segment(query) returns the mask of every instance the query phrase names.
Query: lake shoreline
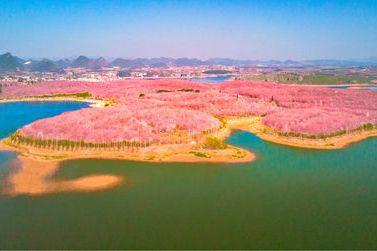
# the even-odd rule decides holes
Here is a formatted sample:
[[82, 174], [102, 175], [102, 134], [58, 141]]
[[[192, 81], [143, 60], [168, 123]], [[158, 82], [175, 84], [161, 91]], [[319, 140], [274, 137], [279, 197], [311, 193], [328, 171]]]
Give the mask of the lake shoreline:
[[21, 165], [19, 169], [13, 171], [10, 175], [8, 182], [10, 185], [4, 189], [3, 194], [11, 197], [21, 195], [35, 196], [54, 193], [75, 191], [80, 192], [89, 192], [109, 189], [120, 185], [124, 182], [124, 178], [116, 175], [89, 175], [87, 176], [65, 181], [56, 181], [51, 177], [60, 169], [60, 161], [49, 161], [37, 160], [27, 157], [18, 155], [16, 161], [18, 161]]
[[[255, 116], [251, 116], [249, 117], [229, 117], [225, 120], [232, 125], [229, 126], [232, 130], [236, 129], [250, 132], [256, 135], [262, 139], [266, 141], [283, 145], [294, 147], [310, 149], [326, 150], [339, 149], [347, 147], [351, 144], [355, 143], [368, 138], [377, 136], [377, 129], [367, 130], [362, 130], [346, 133], [342, 135], [336, 136], [326, 137], [322, 139], [314, 139], [299, 137], [287, 136], [283, 136], [279, 135], [276, 131], [264, 125], [262, 121], [261, 117]], [[231, 131], [226, 133], [226, 137], [230, 136]]]
[[[87, 148], [71, 150], [54, 150], [13, 144], [9, 137], [0, 141], [0, 150], [16, 152], [21, 165], [21, 169], [10, 175], [9, 180], [12, 188], [5, 193], [12, 196], [23, 194], [34, 195], [67, 191], [93, 191], [110, 188], [119, 185], [122, 181], [121, 177], [110, 176], [104, 177], [85, 177], [80, 180], [71, 181], [63, 183], [55, 182], [50, 179], [51, 175], [57, 172], [62, 161], [80, 159], [113, 159], [142, 162], [175, 162], [198, 163], [238, 163], [255, 161], [256, 157], [254, 153], [245, 149], [229, 145], [224, 149], [206, 149], [201, 142], [178, 144], [153, 144], [149, 146], [140, 148], [123, 150], [96, 148]], [[234, 130], [243, 130], [252, 133], [266, 141], [293, 147], [328, 150], [344, 148], [353, 143], [371, 137], [377, 136], [377, 130], [362, 131], [356, 131], [342, 135], [320, 139], [311, 139], [307, 138], [282, 136], [262, 123], [262, 116], [239, 116], [218, 118], [222, 122], [222, 126], [216, 131], [207, 135], [223, 140], [227, 139]], [[27, 97], [14, 99], [1, 99], [0, 103], [19, 102], [36, 102], [63, 101], [87, 102], [96, 107], [104, 107], [113, 105], [112, 101], [72, 97]], [[28, 182], [35, 185], [25, 186]], [[46, 167], [41, 169], [37, 166]], [[98, 186], [94, 184], [103, 184]]]
[[12, 98], [0, 99], [0, 103], [4, 103], [23, 102], [78, 102], [87, 103], [91, 104], [88, 106], [93, 107], [106, 107], [112, 105], [112, 102], [106, 100], [96, 99], [85, 98], [69, 97], [25, 97], [21, 98]]
[[64, 182], [54, 182], [50, 177], [58, 171], [60, 166], [61, 162], [69, 160], [84, 159], [101, 159], [122, 160], [142, 162], [161, 162], [166, 163], [170, 162], [191, 163], [235, 163], [250, 162], [256, 159], [255, 154], [246, 150], [233, 146], [229, 146], [225, 149], [214, 150], [202, 149], [198, 149], [189, 144], [152, 146], [136, 151], [112, 151], [90, 150], [77, 152], [71, 151], [49, 151], [44, 149], [28, 148], [21, 146], [12, 145], [5, 139], [0, 142], [0, 150], [16, 152], [18, 161], [20, 161], [21, 166], [19, 170], [10, 174], [9, 179], [11, 187], [4, 192], [10, 196], [15, 196], [24, 194], [33, 196], [51, 193], [70, 191], [87, 192], [95, 191], [112, 188], [122, 183], [122, 178], [117, 176], [102, 176], [84, 177], [80, 180], [76, 180]]
[[[224, 149], [205, 149], [195, 144], [175, 144], [153, 145], [135, 150], [123, 151], [99, 149], [87, 149], [78, 151], [68, 150], [60, 151], [15, 145], [7, 138], [0, 141], [0, 150], [16, 152], [21, 165], [21, 169], [10, 175], [9, 180], [11, 187], [4, 193], [11, 196], [24, 194], [31, 195], [39, 195], [51, 193], [70, 191], [89, 192], [112, 188], [122, 183], [122, 177], [97, 175], [86, 177], [71, 181], [60, 182], [60, 181], [55, 182], [50, 177], [57, 172], [62, 161], [81, 159], [102, 159], [123, 160], [141, 162], [152, 162], [167, 163], [171, 162], [192, 163], [235, 163], [250, 162], [255, 160], [256, 156], [253, 152], [237, 147], [229, 145]], [[212, 135], [221, 139], [225, 139], [229, 137], [234, 130], [241, 130], [251, 132], [266, 141], [284, 145], [302, 148], [327, 150], [344, 148], [351, 144], [367, 138], [377, 136], [377, 130], [355, 132], [355, 133], [321, 139], [310, 139], [294, 137], [285, 137], [273, 133], [269, 133], [267, 127], [262, 124], [261, 117], [253, 116], [248, 117], [232, 117], [224, 118], [224, 126], [217, 132]]]

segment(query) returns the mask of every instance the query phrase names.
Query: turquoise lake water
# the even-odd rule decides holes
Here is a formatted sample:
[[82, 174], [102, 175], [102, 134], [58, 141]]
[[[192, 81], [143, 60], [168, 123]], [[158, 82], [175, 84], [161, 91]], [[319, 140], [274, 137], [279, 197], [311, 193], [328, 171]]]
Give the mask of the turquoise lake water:
[[196, 82], [213, 83], [221, 83], [226, 81], [230, 79], [233, 76], [227, 75], [220, 75], [218, 76], [213, 77], [197, 78], [191, 78], [188, 80]]
[[[104, 249], [305, 249], [377, 249], [377, 138], [371, 138], [340, 150], [311, 150], [287, 147], [263, 141], [251, 133], [235, 131], [227, 141], [232, 144], [246, 148], [256, 153], [257, 158], [254, 162], [238, 164], [145, 163], [114, 160], [77, 160], [64, 162], [55, 179], [67, 180], [91, 174], [115, 174], [125, 177], [125, 184], [110, 190], [91, 193], [72, 192], [32, 197], [25, 196], [9, 197], [0, 196], [0, 248], [5, 249]], [[27, 117], [32, 118], [34, 114], [49, 116], [53, 115], [47, 103], [38, 109], [30, 103], [20, 110], [19, 104], [0, 105], [0, 129], [3, 137], [23, 123], [12, 121], [21, 119], [14, 114], [27, 112]], [[2, 182], [15, 157], [11, 152], [1, 152], [0, 157], [0, 170], [3, 174]], [[74, 110], [79, 107], [67, 107]], [[63, 112], [63, 108], [54, 114]]]
[[72, 110], [77, 110], [85, 107], [89, 107], [89, 103], [79, 102], [13, 102], [11, 103], [0, 103], [0, 139], [8, 136], [17, 129], [34, 121], [40, 119], [55, 116], [64, 112]]

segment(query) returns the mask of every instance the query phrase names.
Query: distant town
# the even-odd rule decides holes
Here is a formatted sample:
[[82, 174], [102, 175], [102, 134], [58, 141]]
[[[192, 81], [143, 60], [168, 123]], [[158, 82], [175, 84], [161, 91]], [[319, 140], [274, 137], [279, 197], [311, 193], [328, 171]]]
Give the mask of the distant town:
[[102, 82], [123, 79], [196, 79], [220, 76], [225, 76], [231, 80], [242, 80], [269, 81], [281, 83], [316, 84], [328, 85], [335, 84], [377, 84], [377, 59], [347, 61], [343, 60], [316, 60], [296, 61], [290, 60], [282, 61], [272, 60], [268, 61], [248, 60], [237, 60], [225, 58], [216, 58], [205, 60], [201, 60], [193, 58], [146, 58], [128, 59], [118, 58], [111, 61], [101, 57], [96, 59], [80, 56], [74, 59], [62, 59], [55, 61], [47, 59], [37, 60], [23, 59], [8, 53], [0, 55], [0, 81], [2, 85], [17, 83], [31, 84], [43, 81], [67, 80], [74, 81]]

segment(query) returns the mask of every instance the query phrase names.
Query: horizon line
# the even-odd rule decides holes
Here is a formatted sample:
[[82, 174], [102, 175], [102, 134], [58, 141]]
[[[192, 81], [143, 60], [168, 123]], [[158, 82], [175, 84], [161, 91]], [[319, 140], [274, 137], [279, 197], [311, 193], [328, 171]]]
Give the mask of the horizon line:
[[64, 59], [75, 59], [81, 56], [86, 57], [90, 59], [94, 59], [103, 58], [107, 60], [124, 59], [128, 60], [143, 59], [156, 59], [160, 58], [175, 59], [183, 59], [181, 58], [190, 59], [196, 59], [202, 61], [206, 61], [216, 59], [225, 59], [241, 61], [259, 61], [263, 62], [274, 61], [278, 61], [282, 62], [287, 61], [294, 61], [298, 62], [309, 61], [328, 60], [343, 61], [351, 61], [372, 60], [377, 59], [377, 56], [373, 56], [360, 58], [323, 58], [299, 59], [286, 58], [284, 59], [244, 59], [228, 57], [224, 57], [220, 56], [205, 58], [185, 56], [176, 57], [168, 56], [139, 57], [112, 56], [101, 56], [97, 55], [95, 56], [91, 55], [89, 56], [84, 54], [68, 56], [51, 56], [47, 57], [41, 56], [20, 56], [15, 53], [8, 51], [3, 50], [0, 54], [1, 56], [8, 53], [14, 56], [18, 57], [22, 59], [33, 60], [41, 60], [45, 59], [54, 61]]

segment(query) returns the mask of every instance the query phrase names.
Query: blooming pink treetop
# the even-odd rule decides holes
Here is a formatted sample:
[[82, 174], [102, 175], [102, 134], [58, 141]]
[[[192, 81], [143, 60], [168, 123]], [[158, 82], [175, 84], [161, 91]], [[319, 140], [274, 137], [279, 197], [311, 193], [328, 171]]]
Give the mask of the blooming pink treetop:
[[35, 96], [57, 94], [72, 94], [86, 92], [91, 93], [94, 98], [107, 99], [114, 99], [118, 102], [114, 107], [98, 108], [88, 108], [77, 111], [67, 112], [52, 118], [42, 119], [22, 128], [20, 133], [46, 139], [64, 139], [93, 142], [135, 141], [148, 142], [166, 140], [160, 135], [177, 130], [183, 130], [192, 136], [200, 132], [218, 128], [221, 124], [214, 116], [230, 116], [259, 115], [263, 116], [263, 123], [270, 127], [286, 132], [298, 132], [308, 134], [326, 134], [341, 130], [349, 130], [368, 123], [377, 125], [377, 92], [362, 90], [344, 90], [316, 87], [292, 85], [286, 85], [264, 82], [233, 81], [217, 85], [178, 80], [124, 80], [118, 81], [97, 83], [65, 81], [44, 82], [29, 86], [17, 84], [3, 87], [1, 97], [12, 97]]

